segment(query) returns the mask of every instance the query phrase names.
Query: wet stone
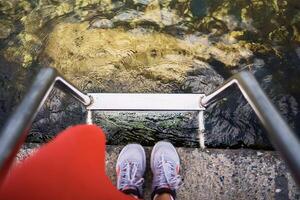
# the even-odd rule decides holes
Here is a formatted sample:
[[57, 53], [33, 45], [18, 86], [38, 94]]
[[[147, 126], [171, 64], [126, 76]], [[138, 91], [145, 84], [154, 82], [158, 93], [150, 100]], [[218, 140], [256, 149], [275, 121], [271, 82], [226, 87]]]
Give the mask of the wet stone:
[[11, 21], [0, 20], [0, 39], [6, 39], [13, 31], [13, 27]]
[[223, 83], [224, 79], [218, 74], [213, 70], [209, 68], [202, 68], [204, 69], [199, 68], [195, 68], [188, 71], [188, 75], [185, 81], [182, 85], [181, 88], [184, 92], [195, 93], [199, 93], [208, 94], [212, 92], [219, 86]]
[[171, 141], [174, 145], [179, 146], [199, 147], [198, 132], [197, 113], [185, 112], [144, 112], [140, 113], [126, 112], [95, 112], [93, 116], [94, 122], [95, 123], [103, 128], [107, 135], [107, 144], [126, 144], [131, 142], [140, 143], [146, 146], [153, 146], [157, 141], [164, 140]]
[[152, 0], [133, 0], [133, 1], [135, 5], [140, 5], [144, 6], [148, 5], [151, 1]]
[[295, 49], [295, 51], [299, 59], [300, 59], [300, 47], [299, 47]]
[[112, 18], [112, 22], [116, 23], [117, 24], [122, 24], [127, 23], [129, 24], [133, 20], [138, 17], [142, 15], [142, 12], [141, 12], [134, 10], [127, 10], [122, 12], [117, 14], [117, 15]]
[[105, 19], [96, 19], [92, 21], [90, 25], [91, 28], [99, 28], [104, 29], [113, 28], [114, 25], [113, 24], [111, 20]]
[[44, 104], [41, 109], [38, 113], [35, 119], [30, 132], [26, 140], [27, 142], [36, 143], [43, 143], [48, 141], [54, 138], [58, 133], [66, 128], [77, 124], [81, 124], [85, 123], [85, 109], [80, 103], [69, 96], [56, 89], [54, 89], [50, 94], [47, 100]]
[[152, 10], [146, 10], [144, 14], [137, 18], [133, 20], [133, 23], [136, 24], [141, 25], [154, 24], [159, 27], [162, 28], [178, 24], [181, 20], [176, 14], [176, 13], [167, 9], [156, 9]]

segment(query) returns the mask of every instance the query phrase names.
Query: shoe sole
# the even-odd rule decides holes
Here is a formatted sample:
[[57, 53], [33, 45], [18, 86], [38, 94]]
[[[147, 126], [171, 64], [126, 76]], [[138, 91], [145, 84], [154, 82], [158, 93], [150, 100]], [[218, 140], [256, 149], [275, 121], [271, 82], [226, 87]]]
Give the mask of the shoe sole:
[[157, 143], [156, 143], [152, 150], [151, 155], [150, 162], [152, 173], [154, 170], [153, 171], [154, 167], [154, 159], [153, 161], [154, 157], [154, 153], [159, 146], [164, 145], [168, 145], [168, 147], [169, 147], [176, 152], [176, 156], [178, 160], [178, 164], [180, 169], [180, 159], [178, 154], [175, 148], [170, 142], [161, 141]]
[[[143, 169], [147, 168], [146, 167], [146, 156], [144, 148], [141, 145], [137, 144], [129, 144], [125, 146], [120, 153], [117, 160], [116, 170], [117, 172], [117, 169], [120, 157], [121, 157], [128, 148], [135, 148], [142, 152], [143, 160]], [[145, 170], [142, 171], [145, 172]]]

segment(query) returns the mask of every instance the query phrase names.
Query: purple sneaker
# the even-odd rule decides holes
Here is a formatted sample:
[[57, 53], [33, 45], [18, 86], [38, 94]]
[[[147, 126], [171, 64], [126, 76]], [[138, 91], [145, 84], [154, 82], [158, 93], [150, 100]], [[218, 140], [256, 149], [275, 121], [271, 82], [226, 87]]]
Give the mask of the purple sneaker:
[[145, 172], [146, 166], [146, 157], [145, 152], [142, 146], [138, 144], [127, 144], [122, 150], [119, 155], [116, 166], [117, 178], [117, 188], [123, 192], [127, 194], [130, 194], [135, 196], [139, 198], [142, 198], [143, 194], [143, 187], [144, 179], [143, 177]]
[[176, 191], [183, 183], [181, 178], [179, 174], [180, 165], [180, 161], [179, 157], [175, 148], [171, 143], [162, 141], [156, 144], [153, 149], [151, 155], [151, 169], [153, 174], [152, 195], [152, 200], [157, 195], [165, 193], [169, 193], [174, 200], [176, 197]]

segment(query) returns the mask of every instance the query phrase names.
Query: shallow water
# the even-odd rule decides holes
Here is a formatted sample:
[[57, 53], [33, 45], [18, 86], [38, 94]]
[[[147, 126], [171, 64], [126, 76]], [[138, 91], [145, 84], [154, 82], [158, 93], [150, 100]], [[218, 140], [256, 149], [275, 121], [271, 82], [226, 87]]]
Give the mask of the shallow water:
[[[20, 100], [34, 74], [43, 66], [54, 66], [78, 87], [87, 92], [177, 92], [209, 93], [231, 75], [242, 70], [248, 70], [253, 73], [266, 92], [295, 131], [300, 134], [299, 112], [300, 94], [300, 4], [298, 0], [280, 1], [272, 0], [242, 1], [216, 0], [212, 1], [200, 0], [187, 1], [183, 0], [152, 0], [116, 1], [103, 0], [35, 1], [0, 1], [0, 121], [1, 127], [8, 115]], [[232, 147], [271, 148], [263, 130], [254, 114], [239, 93], [235, 92], [226, 99], [210, 107], [206, 113], [206, 145], [212, 147]], [[196, 120], [187, 116], [161, 116], [160, 120], [150, 115], [136, 117], [129, 114], [117, 116], [111, 115], [95, 121], [109, 131], [107, 142], [117, 144], [140, 140], [146, 145], [151, 145], [156, 141], [166, 137], [178, 146], [197, 146]], [[65, 97], [60, 101], [60, 94], [54, 94], [44, 107], [33, 126], [29, 141], [44, 141], [52, 137], [56, 132], [69, 125], [84, 121], [83, 108]], [[171, 118], [177, 123], [169, 124]], [[168, 124], [165, 128], [162, 123]]]

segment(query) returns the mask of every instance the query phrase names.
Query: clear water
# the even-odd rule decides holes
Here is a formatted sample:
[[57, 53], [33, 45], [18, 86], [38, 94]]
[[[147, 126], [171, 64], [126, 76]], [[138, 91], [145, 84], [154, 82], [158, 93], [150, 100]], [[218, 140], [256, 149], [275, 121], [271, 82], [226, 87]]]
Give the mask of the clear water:
[[[1, 126], [25, 93], [26, 89], [39, 68], [45, 66], [53, 66], [82, 90], [90, 92], [177, 92], [209, 93], [229, 76], [242, 70], [250, 70], [296, 133], [300, 133], [299, 113], [300, 93], [300, 4], [298, 0], [281, 1], [271, 0], [244, 1], [214, 0], [168, 0], [152, 1], [148, 0], [120, 1], [97, 0], [35, 1], [0, 1], [0, 122]], [[158, 140], [166, 138], [173, 141], [177, 146], [198, 146], [196, 129], [197, 125], [193, 114], [187, 114], [155, 117], [151, 115], [136, 117], [128, 115], [102, 115], [97, 122], [108, 131], [108, 142], [114, 144], [141, 141], [146, 145], [152, 145]], [[252, 148], [271, 148], [263, 130], [254, 114], [238, 92], [210, 107], [206, 113], [206, 142], [208, 146], [238, 148], [246, 146]], [[60, 98], [60, 93], [54, 93], [37, 118], [28, 141], [39, 142], [47, 140], [68, 125], [84, 122], [84, 108], [65, 97]]]

